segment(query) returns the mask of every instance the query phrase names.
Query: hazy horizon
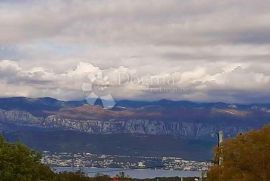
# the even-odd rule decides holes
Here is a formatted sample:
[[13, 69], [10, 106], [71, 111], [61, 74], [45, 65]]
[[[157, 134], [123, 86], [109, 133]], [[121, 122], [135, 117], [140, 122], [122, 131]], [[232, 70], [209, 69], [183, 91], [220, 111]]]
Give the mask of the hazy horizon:
[[[163, 101], [180, 102], [187, 102], [199, 104], [211, 104], [222, 103], [232, 105], [247, 105], [262, 104], [262, 105], [266, 104], [270, 104], [270, 102], [252, 102], [248, 103], [234, 102], [216, 101], [196, 101], [181, 99], [168, 99], [162, 98], [160, 99], [149, 99], [145, 100], [141, 99], [114, 99], [115, 102], [124, 101], [142, 102], [150, 102], [148, 103], [155, 102]], [[71, 101], [86, 101], [87, 103], [87, 98], [75, 99], [60, 99], [53, 97], [34, 97], [16, 96], [8, 96], [6, 97], [0, 96], [0, 99], [8, 99], [17, 98], [34, 99], [42, 99], [46, 98], [53, 99], [60, 101], [68, 102]], [[97, 99], [93, 98], [93, 101]], [[104, 101], [106, 101], [105, 99]], [[109, 99], [108, 101], [110, 101]]]

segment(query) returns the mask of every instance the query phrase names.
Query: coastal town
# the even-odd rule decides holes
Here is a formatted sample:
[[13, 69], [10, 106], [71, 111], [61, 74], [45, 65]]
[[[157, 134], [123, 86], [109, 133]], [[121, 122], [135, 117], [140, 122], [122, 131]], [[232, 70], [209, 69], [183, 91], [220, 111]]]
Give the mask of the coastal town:
[[136, 156], [132, 156], [110, 155], [101, 154], [83, 153], [55, 153], [44, 151], [42, 157], [42, 163], [43, 163], [52, 167], [81, 167], [81, 168], [85, 167], [106, 168], [113, 168], [136, 169], [159, 169], [174, 170], [197, 171], [205, 171], [211, 166], [211, 162], [203, 161], [195, 161], [185, 160], [181, 158], [175, 157], [158, 157]]

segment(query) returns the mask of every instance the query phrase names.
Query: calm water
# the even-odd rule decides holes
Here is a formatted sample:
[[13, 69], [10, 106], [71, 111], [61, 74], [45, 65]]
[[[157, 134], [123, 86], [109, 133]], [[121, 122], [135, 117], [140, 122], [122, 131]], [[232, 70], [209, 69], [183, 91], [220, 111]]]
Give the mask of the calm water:
[[[182, 177], [200, 177], [201, 173], [200, 171], [184, 171], [172, 170], [152, 169], [129, 169], [109, 168], [95, 168], [85, 167], [81, 170], [86, 173], [87, 173], [88, 176], [94, 176], [99, 173], [102, 174], [108, 175], [112, 177], [122, 171], [126, 174], [133, 178], [143, 179], [147, 178], [164, 177], [177, 177], [175, 176]], [[70, 172], [79, 170], [77, 169], [79, 168], [63, 167], [56, 167], [53, 169], [57, 172], [61, 172], [66, 171]]]

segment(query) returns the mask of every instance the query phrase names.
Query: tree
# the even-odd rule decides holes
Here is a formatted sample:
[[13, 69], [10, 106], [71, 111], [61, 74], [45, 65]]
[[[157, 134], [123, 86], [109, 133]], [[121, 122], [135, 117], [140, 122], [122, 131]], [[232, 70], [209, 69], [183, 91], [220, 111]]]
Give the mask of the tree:
[[67, 172], [62, 172], [64, 173], [59, 173], [57, 176], [57, 181], [111, 181], [111, 178], [109, 176], [101, 175], [96, 176], [92, 178], [86, 176], [84, 173], [80, 172], [73, 173]]
[[125, 176], [125, 172], [119, 172], [119, 174], [117, 174], [115, 178], [117, 178], [117, 180], [124, 181], [131, 180], [130, 176], [126, 175]]
[[211, 181], [265, 181], [270, 179], [270, 126], [267, 126], [258, 131], [252, 131], [245, 134], [240, 134], [235, 138], [226, 140], [221, 146], [221, 148], [216, 148], [215, 161], [217, 163], [220, 156], [224, 157], [222, 165], [215, 165], [211, 167], [208, 173], [208, 180]]
[[40, 163], [40, 161], [41, 155], [36, 152], [29, 149], [25, 146], [21, 144], [17, 143], [15, 144], [11, 144], [6, 142], [3, 137], [0, 136], [0, 175], [1, 181], [15, 181], [13, 180], [20, 181], [47, 181], [52, 180], [53, 177], [54, 179], [54, 173], [46, 166]]
[[112, 179], [107, 176], [99, 176], [92, 178], [88, 177], [81, 172], [73, 173], [61, 173], [57, 174], [52, 171], [49, 167], [45, 165], [40, 162], [41, 158], [40, 154], [19, 143], [12, 144], [5, 141], [1, 135], [0, 137], [0, 181], [109, 181]]

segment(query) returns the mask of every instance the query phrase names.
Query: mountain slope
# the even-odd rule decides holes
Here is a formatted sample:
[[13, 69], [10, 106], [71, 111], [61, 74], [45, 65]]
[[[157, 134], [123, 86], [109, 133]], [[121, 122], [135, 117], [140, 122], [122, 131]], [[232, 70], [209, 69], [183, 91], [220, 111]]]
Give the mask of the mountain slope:
[[[149, 102], [119, 101], [116, 107], [109, 109], [105, 109], [100, 106], [94, 106], [88, 105], [83, 101], [60, 101], [50, 98], [31, 99], [27, 98], [2, 98], [0, 101], [0, 131], [14, 140], [18, 139], [38, 149], [73, 150], [69, 145], [73, 145], [75, 150], [88, 150], [98, 152], [106, 152], [106, 150], [110, 150], [115, 153], [125, 153], [132, 154], [133, 151], [138, 153], [151, 154], [151, 148], [146, 145], [147, 149], [143, 149], [142, 141], [154, 143], [158, 143], [160, 139], [167, 139], [159, 145], [165, 149], [156, 149], [152, 154], [160, 154], [173, 153], [188, 157], [193, 155], [195, 159], [198, 152], [194, 148], [202, 149], [205, 154], [200, 153], [205, 159], [209, 159], [211, 148], [216, 140], [216, 132], [220, 130], [224, 131], [226, 137], [234, 136], [239, 133], [253, 129], [257, 129], [270, 122], [270, 109], [267, 104], [263, 105], [258, 104], [246, 105], [219, 103], [198, 103], [183, 101], [174, 101], [164, 100], [153, 102]], [[166, 142], [171, 143], [176, 137], [178, 141], [176, 145], [182, 145], [180, 152], [178, 147], [170, 147]], [[148, 139], [137, 139], [139, 136], [144, 136]], [[63, 134], [68, 140], [60, 139]], [[122, 148], [125, 142], [127, 148]], [[154, 148], [160, 144], [152, 145]], [[92, 137], [100, 141], [96, 142]], [[116, 142], [112, 138], [119, 139]], [[82, 141], [88, 139], [89, 142]], [[132, 145], [127, 143], [132, 142]], [[184, 153], [190, 153], [190, 155]]]

